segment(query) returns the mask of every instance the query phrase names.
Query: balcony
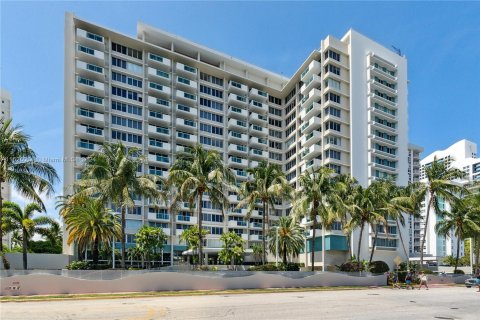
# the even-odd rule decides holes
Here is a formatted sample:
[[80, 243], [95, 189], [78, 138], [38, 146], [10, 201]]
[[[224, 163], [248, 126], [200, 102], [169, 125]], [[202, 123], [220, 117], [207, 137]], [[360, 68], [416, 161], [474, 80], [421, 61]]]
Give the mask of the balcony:
[[176, 125], [179, 131], [180, 130], [186, 130], [190, 132], [196, 132], [197, 126], [197, 122], [192, 120], [180, 118], [177, 118], [176, 121]]
[[180, 142], [193, 144], [197, 143], [197, 136], [192, 134], [183, 132], [181, 131], [177, 131], [177, 141]]
[[301, 128], [301, 130], [302, 134], [307, 135], [313, 130], [321, 128], [321, 120], [319, 117], [313, 116], [308, 122], [303, 124]]
[[312, 105], [312, 103], [321, 101], [321, 91], [315, 87], [308, 92], [308, 95], [304, 96], [301, 102], [302, 106], [303, 107]]
[[268, 113], [268, 105], [258, 101], [254, 100], [250, 100], [249, 107], [250, 111], [253, 111], [261, 114], [265, 114]]
[[188, 90], [197, 90], [197, 82], [180, 76], [177, 76], [176, 83], [178, 88], [184, 88]]
[[263, 240], [263, 236], [261, 235], [250, 235], [249, 237], [250, 241], [259, 241]]
[[171, 65], [171, 60], [162, 56], [153, 53], [149, 53], [148, 56], [149, 63], [152, 63], [152, 65], [158, 66], [169, 70]]
[[247, 172], [242, 169], [243, 170], [237, 169], [235, 169], [233, 170], [236, 178], [238, 179], [245, 180], [247, 177]]
[[177, 115], [180, 115], [184, 116], [188, 118], [197, 118], [198, 111], [197, 108], [192, 107], [183, 105], [181, 104], [176, 104]]
[[[386, 85], [377, 80], [373, 79], [370, 79], [369, 82], [371, 86], [382, 91], [383, 91], [388, 94], [392, 94], [396, 96], [398, 94], [398, 90], [397, 90]], [[372, 88], [371, 91], [373, 91]]]
[[249, 92], [249, 96], [262, 102], [267, 102], [268, 100], [268, 93], [265, 92], [257, 89], [255, 88], [251, 88]]
[[304, 149], [303, 153], [302, 154], [302, 159], [304, 159], [307, 161], [311, 159], [322, 155], [322, 149], [321, 145], [315, 144], [314, 144], [309, 147]]
[[180, 90], [176, 90], [176, 99], [180, 101], [195, 105], [197, 101], [197, 96], [194, 94], [188, 93]]
[[101, 49], [105, 49], [105, 44], [104, 37], [100, 35], [91, 32], [78, 28], [76, 30], [76, 36], [84, 41], [90, 45], [95, 46], [96, 46]]
[[148, 133], [155, 135], [161, 136], [161, 137], [169, 139], [171, 134], [171, 130], [165, 127], [160, 127], [152, 125], [149, 125], [148, 128]]
[[170, 83], [171, 75], [170, 73], [157, 69], [150, 67], [148, 67], [148, 74], [151, 78], [156, 80], [157, 81], [163, 81], [163, 82], [168, 84]]
[[149, 149], [156, 150], [158, 150], [170, 152], [171, 150], [171, 144], [166, 142], [161, 141], [152, 139], [149, 139]]
[[244, 121], [239, 120], [235, 119], [229, 119], [227, 126], [229, 130], [239, 130], [244, 132], [247, 131], [247, 123]]
[[249, 142], [250, 145], [253, 146], [265, 148], [269, 147], [268, 146], [268, 141], [266, 138], [250, 137]]
[[242, 145], [233, 144], [229, 144], [228, 149], [228, 153], [237, 154], [245, 156], [247, 153], [247, 147]]
[[92, 111], [87, 109], [79, 108], [77, 106], [77, 114], [80, 120], [81, 118], [83, 123], [85, 123], [97, 125], [101, 125], [103, 126], [105, 122], [105, 117], [103, 113], [100, 113]]
[[234, 203], [238, 203], [240, 201], [240, 197], [239, 196], [234, 194], [235, 195], [229, 195], [228, 198], [229, 203], [233, 204]]
[[231, 117], [239, 119], [246, 120], [248, 116], [248, 111], [245, 109], [232, 106], [230, 106], [228, 107], [228, 111], [227, 113], [228, 117]]
[[85, 77], [77, 76], [76, 81], [77, 79], [77, 88], [88, 94], [98, 95], [102, 96], [105, 95], [105, 84], [102, 82], [97, 81], [86, 78]]
[[305, 105], [300, 112], [300, 117], [302, 121], [306, 121], [310, 120], [311, 117], [315, 115], [319, 115], [321, 112], [321, 107], [320, 103], [314, 102], [313, 103], [309, 105]]
[[309, 79], [304, 81], [304, 83], [301, 88], [301, 93], [302, 95], [306, 95], [309, 92], [314, 88], [320, 88], [322, 82], [321, 77], [316, 74], [313, 74]]
[[252, 124], [251, 126], [250, 124], [249, 133], [252, 135], [264, 137], [267, 137], [268, 135], [268, 129], [264, 127], [259, 126], [254, 124]]
[[246, 228], [247, 226], [247, 222], [243, 221], [239, 221], [231, 220], [229, 221], [228, 222], [228, 227], [237, 228]]
[[90, 139], [100, 140], [103, 141], [104, 133], [104, 132], [103, 128], [101, 128], [85, 125], [77, 124], [76, 127], [76, 134], [79, 136], [84, 137]]
[[268, 157], [268, 152], [267, 152], [263, 150], [251, 148], [251, 150], [249, 152], [250, 157], [255, 158], [263, 159], [267, 159]]
[[150, 162], [154, 162], [158, 164], [170, 165], [170, 160], [168, 156], [167, 155], [155, 154], [150, 154], [152, 153], [148, 154], [148, 161]]
[[246, 96], [243, 96], [232, 93], [231, 92], [228, 96], [228, 104], [231, 105], [246, 108], [248, 105]]
[[310, 79], [311, 76], [315, 74], [316, 75], [318, 75], [321, 71], [321, 65], [319, 61], [313, 60], [309, 63], [309, 64], [307, 68], [302, 72], [301, 77], [302, 81], [304, 81], [306, 79]]
[[243, 158], [235, 157], [229, 157], [227, 162], [229, 166], [246, 167], [248, 167], [248, 160]]
[[243, 95], [247, 94], [248, 90], [248, 87], [245, 85], [235, 81], [231, 80], [230, 80], [228, 84], [227, 90], [234, 93], [239, 93], [237, 94]]
[[197, 74], [197, 69], [193, 67], [177, 62], [176, 65], [176, 71], [179, 75], [180, 74], [190, 77], [188, 78], [196, 78]]
[[315, 169], [319, 168], [322, 164], [321, 165], [321, 160], [317, 158], [313, 158], [315, 159], [311, 159], [305, 162], [306, 163], [302, 165], [301, 170], [302, 173], [306, 171], [306, 170]]
[[302, 135], [301, 142], [302, 146], [306, 148], [307, 148], [321, 140], [321, 132], [316, 130], [313, 131], [303, 136]]
[[79, 60], [76, 60], [76, 71], [79, 75], [86, 76], [93, 79], [101, 82], [105, 81], [105, 72], [103, 67], [99, 66]]
[[80, 59], [87, 62], [91, 62], [95, 64], [100, 64], [100, 66], [103, 66], [105, 62], [105, 53], [102, 51], [81, 44], [77, 44], [77, 54]]
[[104, 98], [97, 96], [86, 94], [80, 92], [76, 92], [76, 101], [79, 105], [83, 105], [88, 107], [92, 107], [99, 110], [104, 111], [105, 109]]
[[167, 86], [159, 84], [159, 83], [149, 81], [148, 84], [148, 89], [149, 93], [155, 93], [162, 94], [162, 95], [170, 97], [171, 93], [171, 88]]
[[147, 103], [154, 107], [161, 109], [166, 112], [171, 112], [170, 101], [168, 100], [157, 98], [152, 96], [148, 96]]
[[232, 141], [236, 142], [247, 143], [248, 141], [248, 135], [233, 131], [230, 131], [228, 134], [228, 138], [227, 138], [229, 142]]
[[368, 122], [368, 124], [369, 126], [375, 128], [385, 131], [392, 134], [396, 134], [397, 131], [396, 128], [391, 127], [381, 123], [377, 121], [372, 120]]
[[255, 229], [262, 229], [262, 223], [256, 222], [252, 222], [249, 224], [250, 228]]
[[252, 123], [254, 123], [263, 126], [267, 126], [268, 122], [267, 123], [267, 118], [265, 115], [261, 115], [253, 112], [251, 112], [249, 117], [249, 121]]
[[197, 223], [197, 217], [182, 215], [177, 215], [176, 218], [176, 222], [184, 223], [188, 223], [195, 224]]
[[171, 116], [163, 113], [151, 110], [150, 109], [148, 116], [149, 121], [153, 124], [154, 123], [165, 125], [169, 126], [171, 122]]
[[81, 149], [86, 150], [97, 152], [101, 150], [102, 146], [103, 145], [99, 144], [89, 141], [88, 140], [84, 141], [78, 139], [76, 143], [77, 147]]

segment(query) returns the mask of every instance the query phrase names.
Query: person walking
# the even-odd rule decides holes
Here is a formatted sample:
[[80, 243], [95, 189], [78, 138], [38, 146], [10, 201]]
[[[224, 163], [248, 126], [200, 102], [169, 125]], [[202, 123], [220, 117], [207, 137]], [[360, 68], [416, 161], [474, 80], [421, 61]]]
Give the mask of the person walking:
[[420, 284], [418, 290], [420, 290], [423, 285], [426, 287], [426, 290], [429, 290], [427, 282], [427, 276], [424, 272], [420, 272], [419, 276], [420, 280]]
[[410, 270], [407, 270], [407, 273], [405, 279], [406, 287], [407, 291], [410, 287], [413, 291], [414, 288], [412, 284], [412, 282], [413, 278], [411, 272], [410, 274]]
[[398, 282], [398, 275], [395, 273], [393, 273], [392, 280], [392, 289], [398, 288], [399, 290], [400, 288], [400, 286]]

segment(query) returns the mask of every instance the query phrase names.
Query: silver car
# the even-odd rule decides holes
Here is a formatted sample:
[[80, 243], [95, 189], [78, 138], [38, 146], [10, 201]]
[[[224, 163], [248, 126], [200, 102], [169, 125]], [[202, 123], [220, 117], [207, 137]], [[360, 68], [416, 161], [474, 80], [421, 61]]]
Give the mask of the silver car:
[[478, 279], [474, 277], [472, 277], [465, 280], [465, 286], [468, 288], [472, 288], [470, 287], [475, 286], [479, 285], [478, 283]]

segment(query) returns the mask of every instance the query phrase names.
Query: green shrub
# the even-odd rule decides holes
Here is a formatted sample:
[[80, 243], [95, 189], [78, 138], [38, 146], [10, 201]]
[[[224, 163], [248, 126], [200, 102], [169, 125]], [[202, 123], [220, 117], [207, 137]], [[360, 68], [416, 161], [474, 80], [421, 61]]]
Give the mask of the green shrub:
[[273, 264], [265, 264], [267, 265], [263, 265], [253, 266], [248, 269], [250, 271], [278, 271], [279, 269]]
[[348, 261], [344, 263], [336, 266], [339, 271], [348, 272], [355, 272], [364, 271], [365, 269], [365, 267], [363, 263], [362, 262], [352, 261]]
[[300, 265], [297, 263], [290, 263], [292, 262], [285, 264], [279, 264], [279, 270], [286, 271], [299, 271], [300, 269]]
[[383, 261], [372, 261], [369, 266], [369, 271], [376, 274], [382, 274], [389, 271], [390, 270], [388, 264]]
[[464, 274], [466, 273], [462, 270], [458, 269], [454, 271], [454, 274]]
[[422, 272], [426, 274], [433, 274], [433, 271], [429, 269], [421, 269], [420, 272]]
[[83, 261], [73, 261], [65, 267], [66, 269], [71, 270], [91, 270], [92, 268], [92, 266], [90, 264], [90, 263]]

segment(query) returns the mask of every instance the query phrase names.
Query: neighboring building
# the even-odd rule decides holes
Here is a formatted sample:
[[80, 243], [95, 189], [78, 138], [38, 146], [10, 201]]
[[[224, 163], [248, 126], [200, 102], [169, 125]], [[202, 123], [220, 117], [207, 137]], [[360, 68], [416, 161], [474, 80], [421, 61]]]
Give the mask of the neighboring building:
[[[421, 180], [425, 179], [425, 168], [429, 166], [434, 160], [443, 161], [447, 163], [448, 168], [456, 168], [465, 172], [466, 176], [464, 181], [459, 181], [459, 183], [468, 183], [474, 181], [480, 181], [480, 160], [477, 156], [477, 147], [476, 143], [464, 139], [457, 142], [446, 149], [433, 152], [421, 161], [421, 165], [420, 176]], [[442, 219], [431, 208], [429, 222], [427, 229], [426, 243], [423, 249], [425, 253], [441, 260], [444, 257], [450, 255], [456, 255], [457, 238], [453, 235], [449, 237], [438, 236], [434, 230], [436, 222]], [[441, 210], [450, 210], [450, 205], [441, 198], [439, 205]], [[460, 256], [464, 256], [464, 241], [461, 241], [460, 248]], [[420, 236], [423, 237], [425, 223], [423, 218], [421, 225], [421, 229]], [[424, 203], [422, 214], [425, 218], [427, 206]]]
[[[1, 103], [0, 108], [0, 125], [2, 125], [6, 119], [11, 119], [11, 97], [10, 93], [2, 88], [0, 88]], [[10, 184], [2, 184], [1, 188], [0, 193], [1, 198], [5, 201], [5, 200], [10, 201]], [[8, 246], [10, 246], [10, 239], [9, 235], [4, 235], [3, 238], [4, 243]]]
[[[418, 182], [420, 179], [420, 154], [425, 150], [421, 147], [413, 144], [409, 144], [408, 149], [408, 179], [410, 183]], [[420, 236], [421, 230], [421, 223], [422, 219], [419, 217], [415, 217], [411, 215], [408, 215], [408, 220], [407, 220], [409, 236], [409, 254], [414, 254], [420, 252], [420, 246], [421, 240]]]
[[[140, 148], [149, 160], [141, 170], [166, 177], [176, 153], [197, 143], [220, 152], [228, 166], [233, 169], [239, 182], [247, 180], [246, 168], [256, 166], [259, 161], [266, 160], [281, 165], [292, 187], [298, 187], [298, 178], [307, 168], [327, 166], [339, 173], [351, 173], [364, 187], [377, 178], [394, 178], [400, 186], [408, 184], [407, 59], [350, 29], [340, 40], [330, 36], [323, 40], [319, 49], [313, 51], [290, 79], [139, 22], [136, 39], [85, 21], [67, 12], [65, 30], [65, 157], [78, 160], [65, 163], [64, 178], [65, 193], [69, 194], [82, 166], [82, 160], [106, 142], [121, 140], [127, 145]], [[219, 235], [224, 232], [233, 231], [241, 235], [249, 247], [262, 239], [262, 207], [256, 209], [249, 220], [245, 219], [245, 209], [234, 209], [238, 201], [236, 194], [230, 194], [232, 209], [224, 215], [204, 197], [204, 225], [210, 232], [206, 242], [206, 252], [215, 258], [220, 246]], [[185, 206], [171, 224], [168, 209], [150, 207], [145, 199], [138, 199], [135, 209], [127, 213], [127, 243], [133, 245], [133, 235], [143, 223], [163, 227], [173, 243], [176, 256], [186, 248], [178, 242], [178, 235], [197, 221]], [[392, 263], [394, 256], [404, 256], [397, 232], [407, 233], [405, 229], [397, 230], [392, 220], [388, 236], [380, 232], [374, 259]], [[331, 266], [348, 257], [346, 238], [339, 229], [326, 234], [327, 264]], [[289, 212], [290, 206], [284, 202], [269, 210], [270, 224]], [[363, 233], [361, 256], [367, 259], [372, 244], [373, 230]], [[355, 231], [351, 242], [355, 251], [360, 231]], [[318, 238], [315, 242], [316, 251], [322, 248]], [[171, 251], [166, 246], [166, 261]]]

